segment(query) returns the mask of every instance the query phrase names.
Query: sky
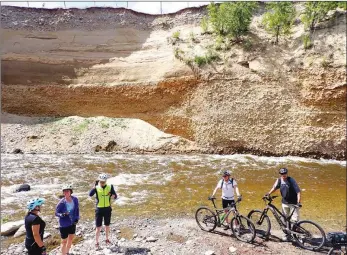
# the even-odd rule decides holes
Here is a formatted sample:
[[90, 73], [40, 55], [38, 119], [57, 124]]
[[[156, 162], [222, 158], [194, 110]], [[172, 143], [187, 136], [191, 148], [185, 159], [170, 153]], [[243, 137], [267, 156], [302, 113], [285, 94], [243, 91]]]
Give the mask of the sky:
[[[101, 7], [123, 7], [127, 8], [127, 2], [120, 2], [116, 1], [112, 2], [92, 1], [88, 2], [76, 2], [66, 1], [64, 6], [64, 1], [50, 2], [34, 2], [30, 1], [16, 2], [11, 2], [1, 1], [1, 5], [3, 6], [7, 5], [14, 6], [28, 7], [41, 8], [85, 8], [96, 6]], [[205, 5], [210, 2], [162, 2], [162, 6], [159, 2], [128, 2], [128, 8], [136, 11], [145, 13], [154, 14], [160, 14], [161, 12], [160, 5], [162, 8], [162, 13], [172, 13], [184, 8]]]

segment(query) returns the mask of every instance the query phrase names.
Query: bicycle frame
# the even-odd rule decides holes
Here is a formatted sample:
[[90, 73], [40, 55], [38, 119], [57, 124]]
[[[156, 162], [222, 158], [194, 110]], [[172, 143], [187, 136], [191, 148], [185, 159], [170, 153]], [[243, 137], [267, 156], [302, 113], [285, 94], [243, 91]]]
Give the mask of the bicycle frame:
[[[217, 215], [217, 219], [218, 223], [217, 222], [218, 227], [219, 227], [223, 224], [232, 212], [234, 215], [238, 215], [238, 212], [236, 208], [236, 201], [230, 208], [222, 209], [218, 209], [215, 204], [215, 199], [211, 199], [212, 202], [215, 209], [216, 215]], [[228, 211], [224, 217], [224, 218], [221, 222], [219, 215], [226, 212], [224, 211], [227, 209]]]
[[289, 216], [284, 215], [275, 205], [271, 204], [272, 200], [269, 200], [266, 206], [263, 211], [260, 219], [260, 223], [262, 223], [264, 217], [262, 216], [267, 215], [267, 214], [269, 210], [271, 211], [279, 225], [282, 230], [282, 231], [287, 232], [299, 234], [295, 231], [292, 231], [291, 228], [291, 224], [290, 226], [291, 221], [290, 220], [295, 210], [292, 210], [292, 211]]

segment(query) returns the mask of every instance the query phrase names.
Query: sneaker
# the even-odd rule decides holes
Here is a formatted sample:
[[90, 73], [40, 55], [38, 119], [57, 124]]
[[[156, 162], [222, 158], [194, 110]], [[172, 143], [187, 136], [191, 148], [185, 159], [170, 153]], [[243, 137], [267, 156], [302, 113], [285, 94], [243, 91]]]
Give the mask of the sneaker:
[[99, 243], [96, 243], [95, 246], [96, 251], [100, 250], [100, 248]]
[[227, 225], [226, 226], [225, 225], [223, 229], [226, 230], [230, 229], [230, 227], [231, 226]]
[[106, 241], [106, 245], [112, 245], [112, 244], [109, 239], [106, 239], [105, 243]]
[[281, 239], [283, 240], [281, 241], [286, 242], [291, 242], [291, 236], [289, 235], [287, 235]]

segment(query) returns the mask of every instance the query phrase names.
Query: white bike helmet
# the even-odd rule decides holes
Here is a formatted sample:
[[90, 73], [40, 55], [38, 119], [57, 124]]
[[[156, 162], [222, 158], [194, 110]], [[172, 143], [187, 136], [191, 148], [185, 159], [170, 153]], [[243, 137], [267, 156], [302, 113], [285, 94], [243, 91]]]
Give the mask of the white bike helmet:
[[36, 199], [32, 199], [28, 201], [27, 205], [27, 209], [30, 211], [34, 210], [36, 206], [42, 206], [40, 205], [44, 204], [45, 200], [44, 198], [34, 198]]
[[223, 170], [222, 176], [230, 176], [231, 174], [229, 170], [225, 170], [224, 172]]
[[73, 191], [73, 186], [70, 184], [65, 184], [64, 186], [63, 184], [62, 191], [66, 190], [70, 190], [72, 195]]
[[282, 168], [279, 170], [279, 174], [283, 175], [284, 174], [288, 174], [288, 169], [286, 168]]
[[105, 183], [108, 177], [107, 174], [103, 173], [99, 175], [98, 180], [101, 181], [105, 181]]

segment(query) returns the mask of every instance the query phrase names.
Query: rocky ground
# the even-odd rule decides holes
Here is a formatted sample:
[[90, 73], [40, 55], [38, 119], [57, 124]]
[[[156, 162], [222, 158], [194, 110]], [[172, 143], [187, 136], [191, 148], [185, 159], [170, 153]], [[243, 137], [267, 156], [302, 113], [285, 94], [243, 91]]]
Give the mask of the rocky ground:
[[[71, 252], [76, 255], [93, 254], [99, 255], [106, 254], [148, 254], [170, 254], [175, 255], [202, 254], [207, 255], [248, 254], [316, 254], [313, 252], [303, 250], [288, 242], [283, 242], [279, 239], [283, 236], [279, 231], [273, 231], [269, 242], [256, 237], [254, 244], [240, 242], [232, 235], [230, 230], [225, 230], [218, 228], [213, 232], [203, 232], [197, 225], [194, 219], [186, 217], [178, 218], [159, 219], [153, 218], [138, 218], [130, 217], [122, 219], [116, 217], [111, 225], [112, 236], [111, 239], [113, 245], [105, 246], [105, 232], [102, 233], [100, 239], [100, 249], [96, 250], [95, 246], [93, 222], [79, 222], [77, 229], [77, 236], [83, 237], [83, 240], [73, 246]], [[6, 250], [2, 249], [1, 254], [12, 254], [17, 255], [24, 254], [24, 246], [21, 244], [13, 244]], [[55, 255], [60, 254], [59, 249], [54, 249], [48, 254]], [[315, 253], [322, 254], [326, 253], [326, 247], [320, 252]], [[49, 237], [45, 242], [49, 242]]]

